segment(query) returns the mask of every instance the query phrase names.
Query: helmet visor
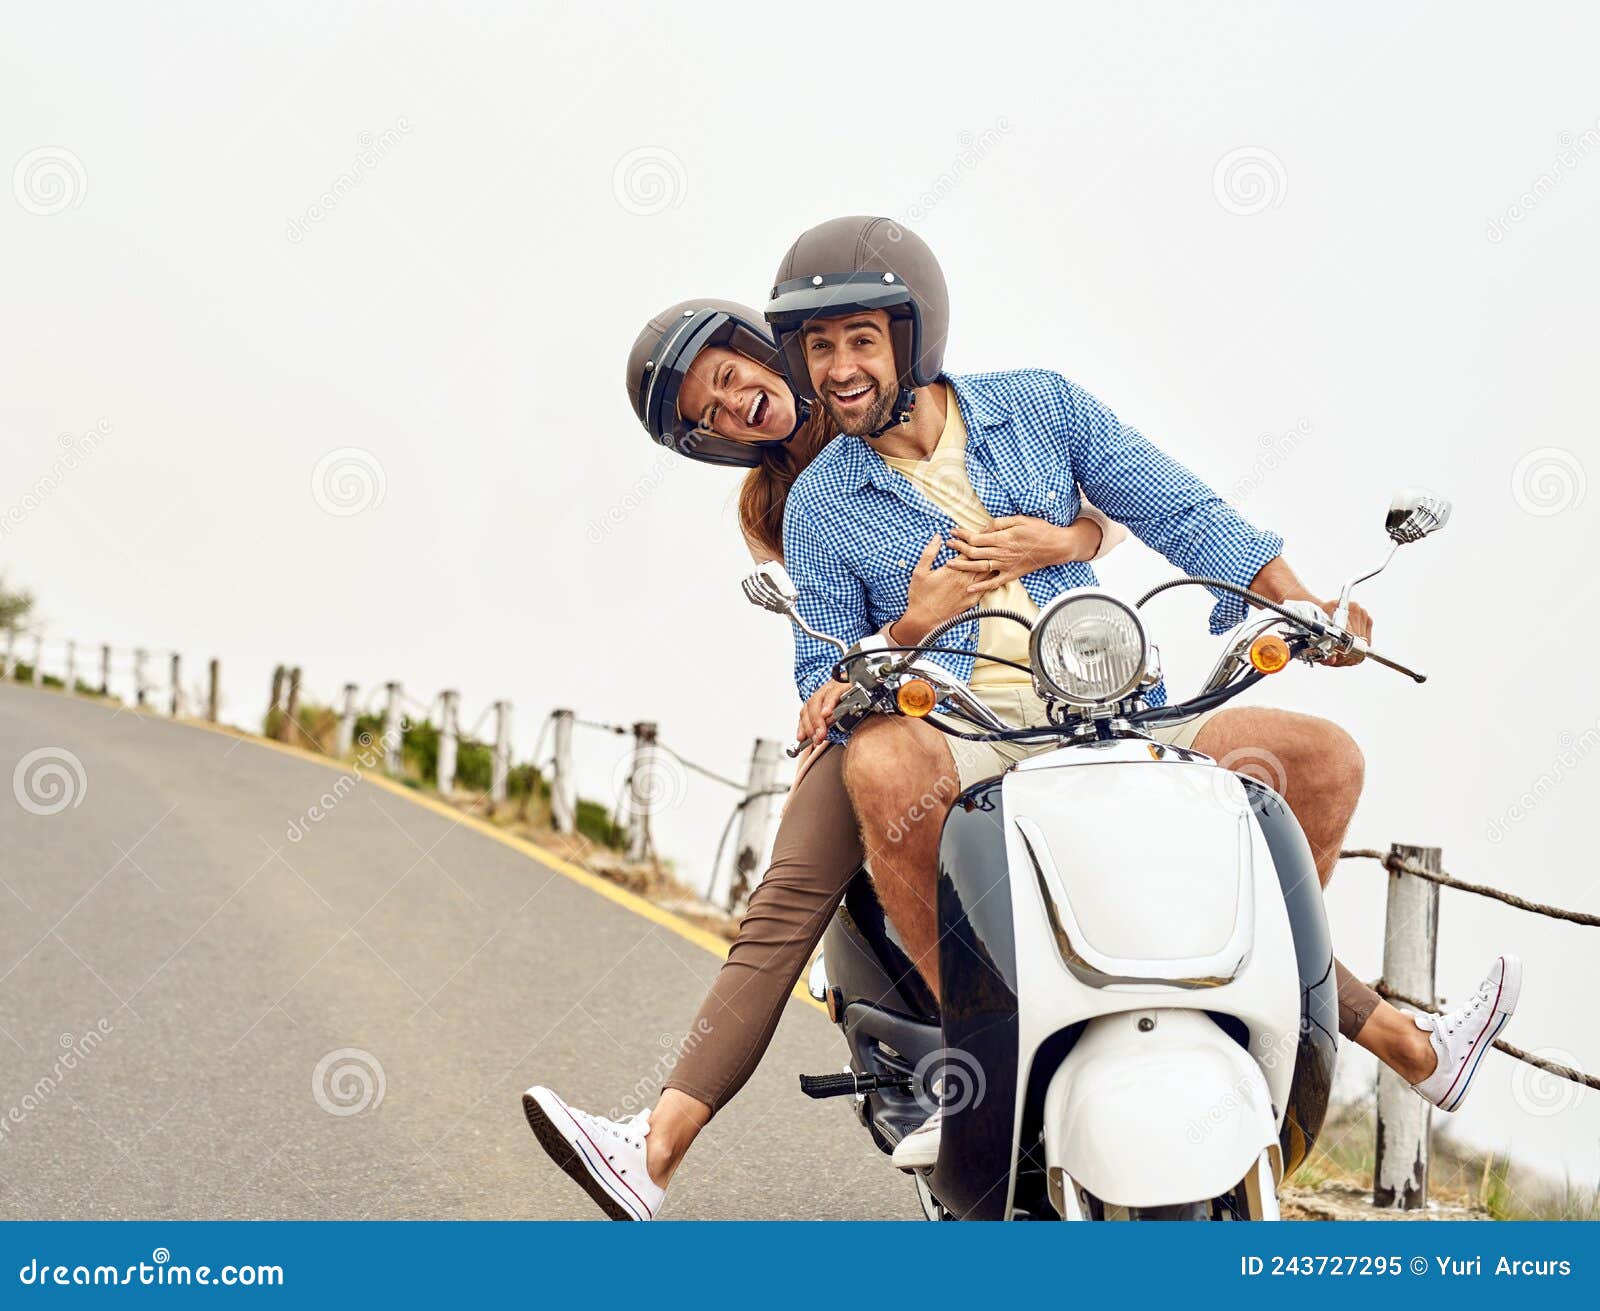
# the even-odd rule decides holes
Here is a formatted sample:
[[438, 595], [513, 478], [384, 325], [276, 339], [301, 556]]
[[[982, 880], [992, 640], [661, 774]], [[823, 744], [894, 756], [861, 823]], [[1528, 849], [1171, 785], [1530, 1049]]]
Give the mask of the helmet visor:
[[889, 273], [857, 272], [845, 274], [823, 275], [793, 279], [776, 287], [766, 310], [767, 322], [780, 336], [818, 318], [834, 318], [858, 311], [882, 310], [892, 315], [898, 310], [904, 312], [913, 304], [910, 289]]

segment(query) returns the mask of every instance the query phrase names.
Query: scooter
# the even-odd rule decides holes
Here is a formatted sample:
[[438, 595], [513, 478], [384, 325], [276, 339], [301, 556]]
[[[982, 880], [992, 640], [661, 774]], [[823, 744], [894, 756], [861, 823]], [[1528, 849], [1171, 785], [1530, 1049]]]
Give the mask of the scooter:
[[[908, 648], [870, 637], [851, 646], [807, 627], [783, 566], [768, 563], [745, 578], [746, 597], [839, 649], [833, 676], [848, 683], [833, 724], [845, 738], [870, 714], [912, 715], [955, 737], [1058, 744], [961, 793], [943, 824], [937, 881], [942, 1009], [918, 975], [872, 892], [869, 869], [858, 872], [826, 933], [807, 986], [842, 1031], [851, 1056], [843, 1074], [800, 1077], [810, 1097], [849, 1096], [876, 1146], [885, 1153], [940, 1107], [942, 1144], [933, 1169], [914, 1172], [919, 1199], [928, 1219], [1203, 1220], [1278, 1219], [1277, 1188], [1311, 1151], [1326, 1113], [1337, 1047], [1337, 1003], [1330, 938], [1311, 850], [1281, 795], [1197, 752], [1158, 744], [1148, 730], [1213, 709], [1288, 666], [1354, 656], [1425, 681], [1347, 630], [1351, 589], [1383, 571], [1399, 548], [1445, 526], [1451, 504], [1424, 492], [1401, 492], [1385, 519], [1392, 547], [1380, 567], [1346, 583], [1332, 617], [1308, 604], [1279, 605], [1226, 580], [1182, 576], [1156, 586], [1132, 607], [1099, 589], [1071, 589], [1029, 620], [1007, 611], [970, 610]], [[1264, 612], [1236, 629], [1201, 692], [1182, 704], [1159, 705], [1160, 661], [1138, 612], [1157, 595], [1187, 585], [1240, 595]], [[1020, 730], [990, 712], [968, 686], [925, 657], [946, 631], [967, 620], [1000, 616], [1030, 627], [1030, 670], [1051, 722]]]

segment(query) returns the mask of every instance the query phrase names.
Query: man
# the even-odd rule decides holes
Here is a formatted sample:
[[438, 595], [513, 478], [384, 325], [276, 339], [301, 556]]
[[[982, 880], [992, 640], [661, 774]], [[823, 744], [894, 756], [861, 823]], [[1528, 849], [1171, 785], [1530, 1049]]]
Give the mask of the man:
[[[802, 234], [781, 262], [767, 314], [796, 394], [823, 405], [843, 433], [795, 483], [785, 517], [784, 552], [811, 626], [849, 642], [896, 621], [891, 637], [904, 645], [921, 641], [931, 626], [906, 611], [911, 574], [938, 566], [971, 576], [974, 599], [1030, 617], [1061, 590], [1095, 583], [1092, 569], [1059, 553], [1062, 529], [1078, 514], [1077, 489], [1185, 572], [1248, 587], [1274, 602], [1334, 610], [1303, 585], [1282, 555], [1282, 538], [1251, 526], [1198, 478], [1068, 379], [1041, 369], [960, 377], [942, 372], [949, 309], [942, 272], [924, 242], [888, 219], [834, 219]], [[933, 892], [942, 813], [928, 814], [928, 797], [952, 800], [961, 790], [1046, 747], [954, 740], [918, 720], [876, 715], [855, 731], [848, 748], [844, 772], [880, 897], [918, 968], [938, 994], [937, 920]], [[1330, 722], [1273, 708], [1225, 708], [1155, 734], [1260, 778], [1283, 794], [1306, 833], [1325, 886], [1362, 787], [1363, 757], [1347, 733]], [[1465, 1005], [1440, 1019], [1399, 1013], [1339, 966], [1341, 1030], [1404, 1076], [1421, 1095], [1448, 1111], [1458, 1107], [1490, 1042], [1516, 1008], [1521, 962], [1504, 955]], [[1019, 625], [988, 619], [956, 628], [939, 640], [962, 654], [933, 656], [1005, 719], [1022, 727], [1044, 721], [1028, 672], [1026, 636]], [[826, 644], [796, 633], [796, 681], [803, 700], [800, 736], [821, 740], [843, 685], [827, 677], [836, 656]], [[930, 1167], [937, 1158], [940, 1116], [937, 1112], [893, 1154], [901, 1168]], [[1245, 618], [1246, 602], [1219, 589], [1210, 629], [1222, 633]], [[1352, 605], [1348, 627], [1369, 638], [1370, 616]]]

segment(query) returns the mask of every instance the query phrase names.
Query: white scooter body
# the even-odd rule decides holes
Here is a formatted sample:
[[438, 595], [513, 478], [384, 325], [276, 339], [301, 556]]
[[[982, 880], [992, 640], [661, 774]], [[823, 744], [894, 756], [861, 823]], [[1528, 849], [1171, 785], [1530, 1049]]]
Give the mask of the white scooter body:
[[[1113, 1208], [1146, 1208], [1203, 1202], [1247, 1183], [1260, 1215], [1274, 1217], [1279, 1132], [1288, 1103], [1300, 1017], [1300, 988], [1293, 935], [1275, 867], [1245, 790], [1235, 775], [1200, 756], [1139, 739], [1120, 739], [1044, 753], [1014, 767], [1002, 783], [1018, 974], [1019, 1105], [1038, 1047], [1067, 1026], [1089, 1022], [1051, 1077], [1045, 1102], [1044, 1143], [1051, 1198], [1067, 1219], [1083, 1214], [1081, 1189]], [[1249, 1031], [1248, 1049], [1206, 1015], [1207, 1010], [1235, 1017]]]

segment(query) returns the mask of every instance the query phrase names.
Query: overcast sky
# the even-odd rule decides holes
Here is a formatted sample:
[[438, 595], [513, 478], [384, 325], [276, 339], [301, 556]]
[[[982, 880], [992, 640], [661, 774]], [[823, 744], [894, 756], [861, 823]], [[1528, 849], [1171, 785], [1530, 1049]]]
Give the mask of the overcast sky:
[[[1448, 870], [1563, 905], [1600, 905], [1591, 829], [1600, 767], [1597, 596], [1596, 212], [1600, 197], [1599, 17], [1439, 5], [937, 5], [872, 8], [280, 5], [163, 5], [161, 17], [105, 3], [10, 10], [0, 45], [0, 256], [0, 570], [36, 592], [51, 636], [183, 652], [191, 672], [222, 658], [227, 719], [258, 722], [274, 662], [302, 664], [311, 696], [398, 677], [419, 701], [458, 687], [468, 726], [495, 697], [514, 699], [521, 753], [556, 704], [600, 720], [653, 719], [686, 756], [739, 775], [755, 738], [793, 732], [788, 634], [739, 598], [733, 475], [664, 456], [641, 435], [618, 385], [625, 351], [644, 316], [690, 294], [761, 301], [783, 249], [802, 228], [836, 214], [881, 212], [911, 222], [942, 258], [953, 298], [952, 369], [1049, 365], [1073, 377], [1288, 540], [1288, 558], [1322, 591], [1377, 562], [1390, 491], [1421, 483], [1455, 498], [1456, 519], [1365, 591], [1381, 647], [1433, 674], [1422, 689], [1384, 670], [1292, 671], [1257, 699], [1336, 717], [1366, 748], [1369, 786], [1351, 841], [1440, 844]], [[1459, 1000], [1497, 950], [1517, 949], [1530, 963], [1513, 1040], [1596, 1070], [1595, 932], [1444, 893], [1439, 989]], [[1460, 1123], [1462, 1133], [1596, 1179], [1600, 1098], [1532, 1084], [1498, 1056]], [[1366, 978], [1379, 971], [1383, 874], [1355, 864], [1329, 893], [1336, 944]], [[732, 794], [689, 775], [660, 826], [660, 846], [701, 878]], [[1150, 612], [1175, 692], [1194, 685], [1215, 655], [1202, 597], [1178, 593]], [[1123, 593], [1168, 576], [1167, 563], [1133, 542], [1101, 574]], [[578, 738], [586, 793], [613, 792], [617, 748], [592, 732]]]

